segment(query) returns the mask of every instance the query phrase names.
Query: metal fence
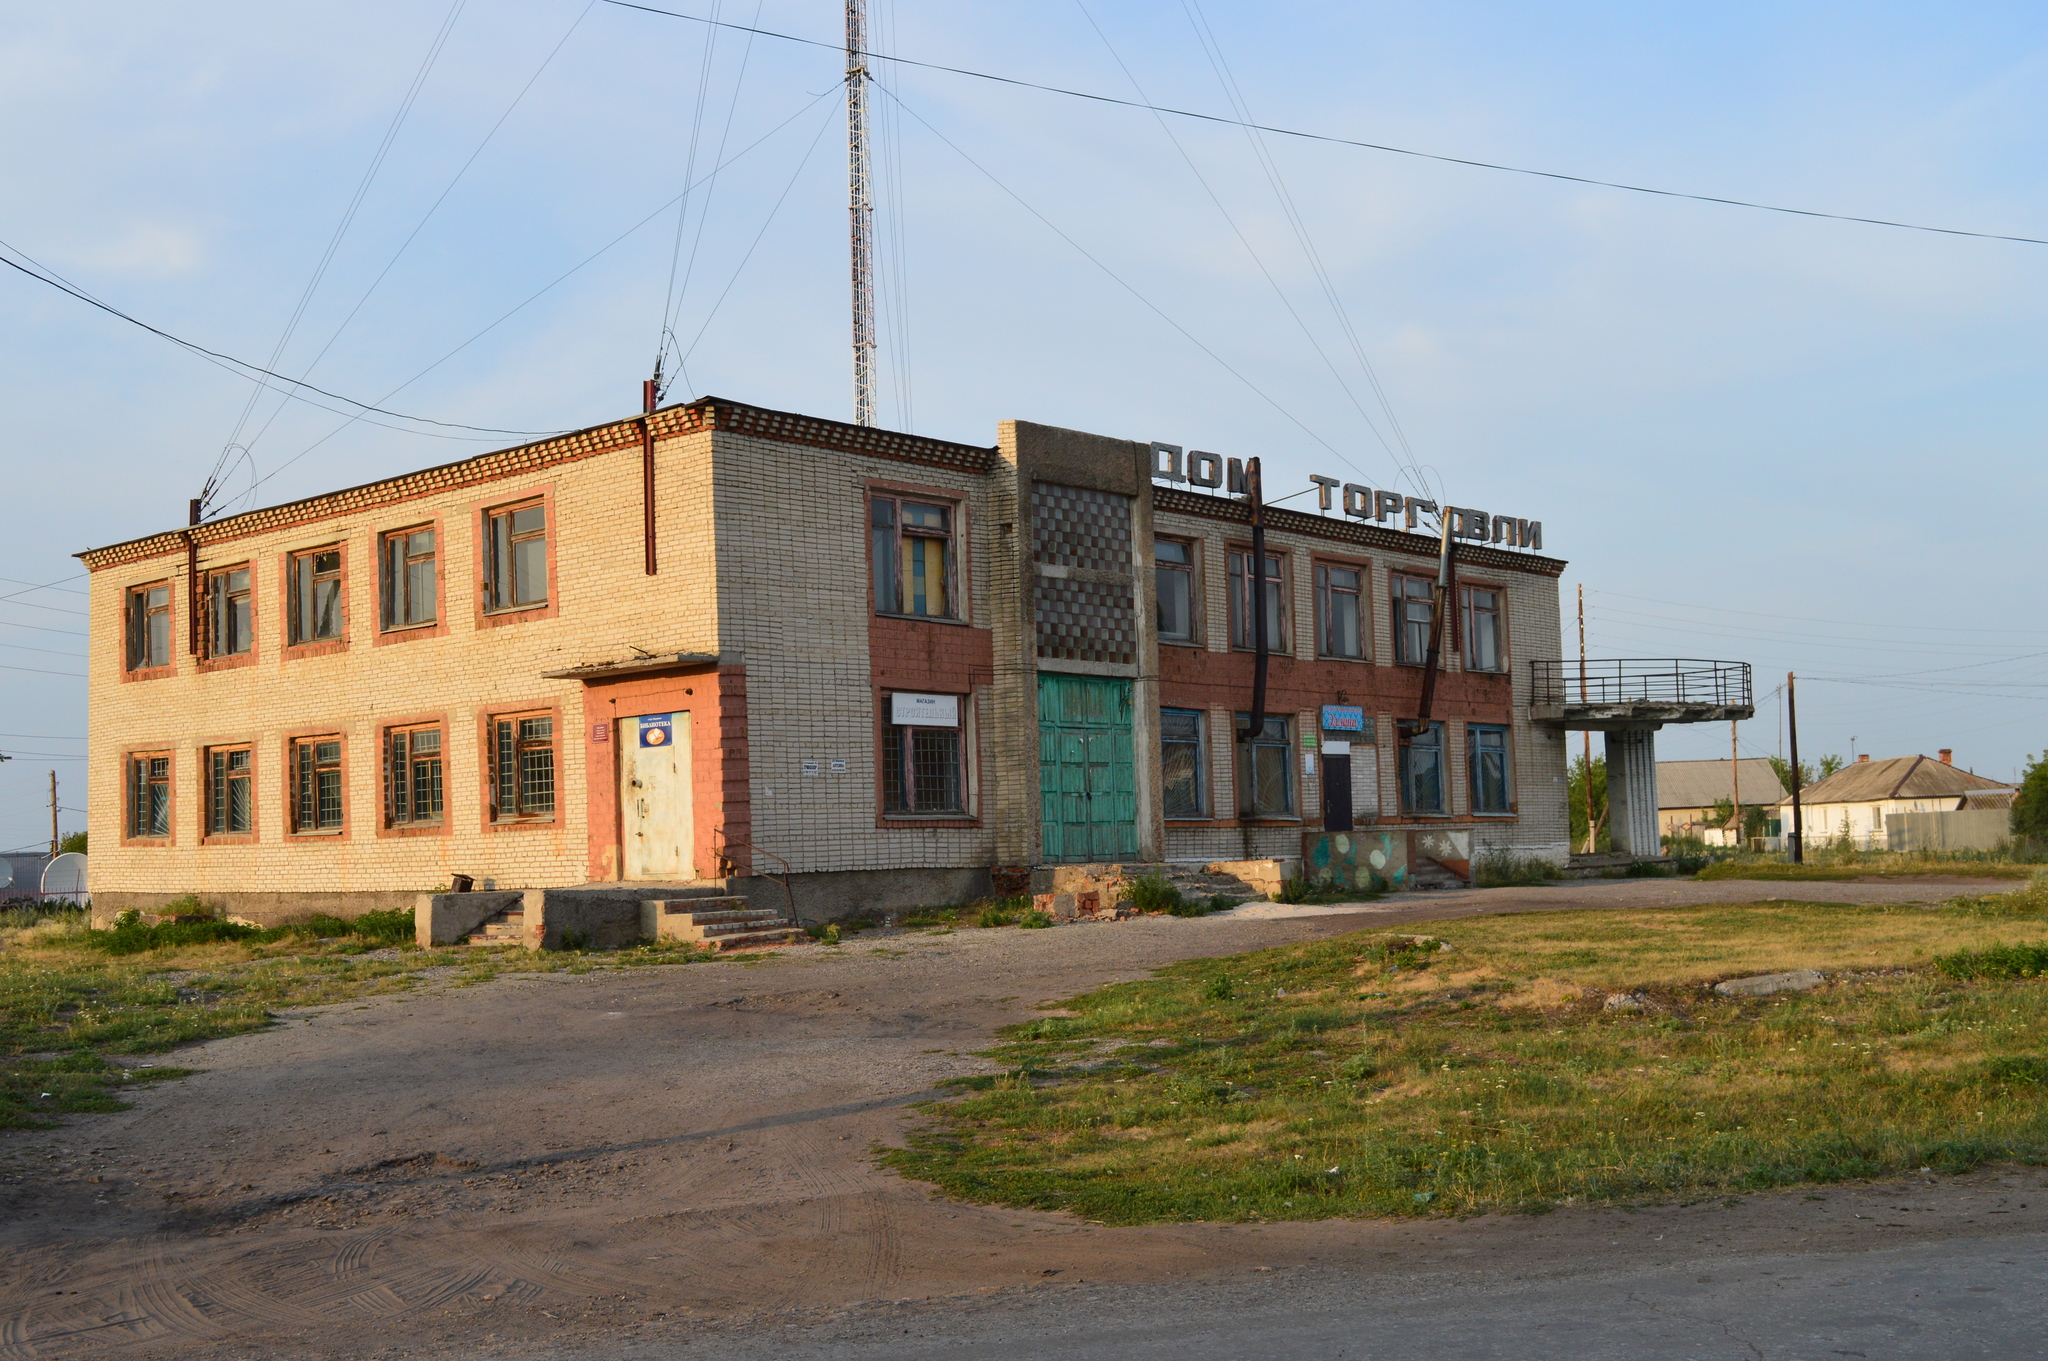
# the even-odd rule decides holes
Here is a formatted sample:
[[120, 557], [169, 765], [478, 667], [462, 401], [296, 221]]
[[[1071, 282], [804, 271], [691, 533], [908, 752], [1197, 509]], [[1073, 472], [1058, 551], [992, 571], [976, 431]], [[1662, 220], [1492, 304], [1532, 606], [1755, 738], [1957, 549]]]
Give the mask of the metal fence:
[[1752, 702], [1751, 669], [1748, 663], [1691, 659], [1610, 659], [1606, 660], [1532, 660], [1532, 702], [1539, 705], [1590, 706], [1648, 702], [1748, 707]]

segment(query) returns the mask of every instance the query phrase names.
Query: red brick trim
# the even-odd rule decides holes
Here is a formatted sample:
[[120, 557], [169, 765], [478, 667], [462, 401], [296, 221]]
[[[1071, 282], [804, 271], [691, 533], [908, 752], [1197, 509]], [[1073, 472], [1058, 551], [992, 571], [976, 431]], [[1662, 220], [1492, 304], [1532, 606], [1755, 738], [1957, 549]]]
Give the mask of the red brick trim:
[[[197, 748], [198, 760], [197, 782], [199, 792], [197, 826], [197, 843], [202, 846], [234, 846], [257, 844], [260, 840], [261, 816], [258, 745], [254, 738], [243, 737], [201, 741]], [[209, 829], [212, 804], [212, 756], [215, 751], [246, 750], [250, 752], [250, 803], [251, 831], [247, 833], [212, 833]]]
[[[342, 653], [348, 650], [350, 629], [351, 575], [349, 545], [346, 539], [313, 544], [307, 548], [289, 550], [279, 555], [279, 642], [281, 659], [287, 662]], [[330, 549], [337, 550], [341, 556], [339, 583], [341, 618], [341, 633], [339, 637], [294, 644], [291, 635], [293, 623], [292, 598], [292, 563], [294, 559]]]
[[624, 720], [651, 713], [688, 712], [691, 716], [691, 772], [693, 823], [692, 866], [700, 877], [717, 877], [719, 853], [727, 841], [734, 875], [751, 873], [751, 792], [749, 784], [745, 667], [739, 666], [706, 665], [657, 674], [586, 681], [583, 697], [589, 875], [593, 882], [612, 882], [621, 878], [623, 827], [618, 801], [618, 734]]
[[[553, 483], [471, 503], [467, 508], [472, 540], [472, 565], [474, 626], [479, 630], [552, 618], [559, 612], [558, 565], [562, 546]], [[513, 509], [537, 500], [543, 505], [547, 551], [547, 601], [540, 606], [492, 611], [486, 610], [485, 557], [489, 536], [488, 518], [492, 512]]]
[[[441, 516], [437, 515], [401, 527], [378, 531], [375, 539], [376, 625], [372, 637], [373, 648], [446, 636], [450, 629], [446, 603], [449, 560], [448, 542]], [[399, 534], [415, 532], [421, 529], [431, 529], [435, 535], [435, 623], [386, 627], [384, 622], [388, 607], [384, 566], [388, 540]]]
[[[178, 598], [182, 593], [176, 589], [172, 578], [165, 577], [124, 586], [117, 598], [116, 624], [112, 635], [119, 639], [119, 678], [122, 683], [155, 680], [175, 675], [178, 652], [176, 644], [179, 623]], [[162, 666], [129, 669], [128, 664], [128, 608], [130, 599], [136, 591], [151, 589], [159, 584], [169, 589], [169, 626], [171, 642], [171, 662]]]
[[[351, 746], [346, 729], [329, 725], [291, 730], [281, 734], [283, 768], [282, 799], [284, 841], [289, 844], [319, 844], [351, 840], [354, 811], [350, 780], [352, 767]], [[317, 739], [333, 739], [341, 744], [340, 766], [342, 795], [342, 823], [339, 829], [302, 831], [296, 828], [296, 786], [294, 777], [293, 754], [297, 743]]]
[[[562, 706], [559, 699], [549, 698], [520, 703], [497, 703], [478, 713], [477, 724], [480, 780], [479, 826], [487, 833], [558, 828], [564, 820], [566, 787], [564, 777], [567, 767], [565, 749], [570, 736], [563, 726]], [[495, 775], [493, 746], [495, 721], [503, 719], [544, 715], [552, 717], [555, 755], [555, 807], [552, 816], [499, 821], [494, 819]]]
[[[124, 750], [121, 755], [122, 813], [120, 845], [124, 847], [175, 847], [179, 813], [178, 778], [178, 749], [169, 745], [141, 746]], [[168, 834], [162, 837], [130, 836], [127, 830], [134, 825], [132, 760], [165, 757], [169, 762], [167, 773], [168, 806], [166, 824]]]
[[185, 551], [187, 533], [203, 546], [269, 533], [483, 484], [527, 476], [544, 469], [623, 450], [639, 451], [646, 424], [651, 424], [657, 441], [714, 430], [781, 442], [982, 473], [990, 472], [997, 460], [996, 449], [965, 445], [739, 404], [710, 396], [689, 404], [608, 423], [400, 476], [99, 548], [76, 555], [92, 571]]
[[[451, 732], [444, 712], [381, 719], [375, 729], [378, 745], [378, 766], [380, 777], [377, 796], [376, 835], [379, 839], [398, 839], [447, 836], [454, 820], [450, 806], [454, 801], [450, 775]], [[442, 736], [442, 776], [443, 810], [440, 821], [431, 823], [416, 822], [394, 825], [389, 821], [390, 765], [390, 737], [393, 730], [438, 728]]]

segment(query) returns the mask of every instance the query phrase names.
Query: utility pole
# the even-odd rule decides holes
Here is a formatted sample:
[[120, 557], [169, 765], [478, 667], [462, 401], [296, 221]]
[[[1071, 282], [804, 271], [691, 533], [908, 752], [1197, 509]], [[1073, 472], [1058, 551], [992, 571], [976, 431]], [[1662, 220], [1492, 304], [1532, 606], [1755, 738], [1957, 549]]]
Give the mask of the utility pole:
[[848, 130], [853, 362], [855, 397], [855, 424], [873, 426], [872, 365], [874, 346], [874, 312], [872, 206], [869, 187], [866, 117], [867, 80], [865, 0], [846, 0], [846, 91]]
[[53, 859], [60, 853], [59, 812], [57, 778], [55, 770], [50, 770], [49, 776], [51, 829], [50, 854]]
[[1731, 772], [1732, 800], [1736, 825], [1735, 837], [1738, 848], [1741, 844], [1744, 827], [1743, 811], [1740, 799], [1739, 756], [1739, 742], [1737, 732], [1737, 722], [1731, 719]]
[[[1594, 799], [1592, 783], [1592, 760], [1591, 729], [1585, 729], [1583, 733], [1585, 799], [1588, 834], [1585, 853], [1590, 855], [1596, 851], [1597, 837], [1594, 819]], [[1583, 582], [1577, 586], [1577, 605], [1581, 691], [1580, 702], [1586, 704], [1587, 674], [1586, 641]]]
[[1791, 863], [1803, 863], [1803, 819], [1801, 803], [1801, 775], [1797, 742], [1795, 676], [1788, 671], [1785, 693], [1785, 698], [1790, 750], [1791, 791], [1793, 814], [1793, 830], [1789, 842]]

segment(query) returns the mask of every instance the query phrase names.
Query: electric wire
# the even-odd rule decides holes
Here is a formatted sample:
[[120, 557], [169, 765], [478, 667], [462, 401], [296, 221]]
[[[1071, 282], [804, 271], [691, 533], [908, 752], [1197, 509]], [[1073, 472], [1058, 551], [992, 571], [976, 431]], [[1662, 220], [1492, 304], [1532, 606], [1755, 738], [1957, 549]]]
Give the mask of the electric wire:
[[[452, 193], [595, 6], [597, 0], [587, 0], [586, 4], [440, 192], [313, 358], [302, 370], [302, 375], [310, 374], [324, 358]], [[252, 450], [286, 407], [281, 401], [264, 425], [246, 442], [245, 449]], [[254, 482], [243, 498], [245, 504], [254, 497], [256, 486]]]
[[0, 627], [28, 629], [71, 636], [84, 637], [88, 635], [83, 631], [52, 628], [47, 626], [23, 623], [9, 620], [0, 620]]
[[[712, 0], [712, 22], [705, 30], [705, 43], [699, 66], [690, 134], [683, 176], [685, 186], [694, 185], [696, 160], [701, 143], [701, 134], [705, 102], [708, 95], [720, 26], [717, 21], [721, 0]], [[659, 384], [662, 357], [670, 340], [673, 315], [678, 304], [676, 286], [690, 204], [690, 189], [686, 187], [678, 207], [655, 366], [656, 380]], [[750, 45], [754, 35], [749, 34]]]
[[[649, 224], [662, 216], [684, 196], [680, 194], [665, 202], [477, 332], [388, 392], [381, 400], [385, 400], [417, 382]], [[835, 86], [811, 98], [788, 117], [711, 171], [712, 176], [743, 158], [795, 121], [821, 101], [840, 93], [839, 87]], [[258, 479], [259, 486], [313, 452], [348, 427], [344, 423]], [[563, 432], [503, 432], [536, 434], [543, 437]], [[685, 186], [684, 194], [696, 186]]]
[[[1401, 459], [1337, 368], [1334, 362], [1258, 252], [1163, 116], [1154, 110], [1155, 120], [1271, 288], [1285, 310], [1322, 361], [1334, 380], [1393, 461], [1398, 472], [1405, 472]], [[1083, 2], [1076, 0], [1076, 5], [1141, 100], [1149, 100], [1142, 86]], [[1425, 488], [1416, 486], [1417, 491], [1427, 493]]]
[[[2048, 239], [1936, 226], [1879, 218], [1796, 208], [1747, 200], [1663, 189], [1448, 155], [1265, 124], [1250, 124], [1256, 131], [1468, 167], [1649, 195], [1775, 213], [1927, 233], [2048, 246]], [[874, 59], [1096, 102], [1134, 108], [1154, 108], [1159, 112], [1217, 124], [1240, 125], [1243, 120], [1165, 106], [1159, 106], [960, 67], [876, 53], [864, 53]], [[711, 22], [699, 16], [621, 0], [603, 0], [615, 6], [697, 23]], [[783, 41], [844, 52], [842, 45], [764, 29], [752, 30]], [[728, 22], [720, 26], [742, 28]]]
[[[558, 430], [540, 431], [494, 428], [433, 419], [390, 410], [331, 391], [222, 352], [205, 347], [145, 322], [76, 288], [0, 254], [0, 263], [120, 319], [195, 353], [248, 372], [238, 376], [260, 375], [372, 413], [447, 429], [471, 431], [479, 434], [542, 437], [562, 433]], [[14, 247], [0, 240], [0, 248], [21, 255]], [[427, 434], [432, 432], [414, 431], [409, 433]]]
[[934, 126], [886, 86], [870, 77], [870, 83], [898, 105], [904, 112], [947, 146], [1027, 212], [1064, 241], [1111, 280], [1275, 410], [1335, 456], [1357, 470], [1357, 466], [1349, 456], [1302, 421], [1179, 322], [1134, 287]]
[[[454, 0], [374, 154], [275, 345], [266, 368], [277, 367], [354, 220], [468, 0]], [[268, 384], [258, 380], [201, 491], [202, 513], [216, 490], [216, 481], [240, 446], [239, 439]]]
[[[54, 590], [69, 594], [88, 596], [89, 592], [77, 590], [61, 583], [79, 579], [88, 574], [79, 574], [56, 583], [39, 584], [12, 578], [0, 577], [0, 582], [26, 587], [29, 591], [42, 590]], [[0, 596], [0, 601], [11, 597]]]
[[38, 668], [24, 667], [0, 664], [0, 669], [12, 671], [58, 676], [77, 679], [85, 679], [83, 673], [65, 673], [50, 671]]

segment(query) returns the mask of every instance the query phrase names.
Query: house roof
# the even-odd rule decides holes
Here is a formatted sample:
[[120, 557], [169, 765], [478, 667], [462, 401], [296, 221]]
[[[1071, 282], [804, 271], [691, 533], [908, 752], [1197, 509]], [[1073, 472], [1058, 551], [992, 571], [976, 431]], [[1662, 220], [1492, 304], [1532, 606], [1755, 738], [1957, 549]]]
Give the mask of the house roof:
[[[1729, 760], [1659, 761], [1655, 767], [1659, 809], [1710, 808], [1720, 799], [1732, 797], [1731, 764]], [[1746, 758], [1739, 762], [1738, 776], [1745, 805], [1775, 803], [1783, 794], [1783, 788], [1770, 762], [1761, 758]]]
[[1895, 799], [1934, 798], [1959, 798], [1972, 790], [2008, 790], [2010, 786], [1925, 756], [1915, 755], [1851, 764], [1801, 792], [1802, 804], [1873, 802]]

